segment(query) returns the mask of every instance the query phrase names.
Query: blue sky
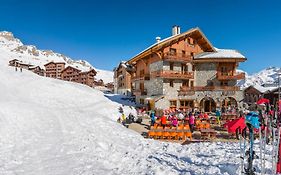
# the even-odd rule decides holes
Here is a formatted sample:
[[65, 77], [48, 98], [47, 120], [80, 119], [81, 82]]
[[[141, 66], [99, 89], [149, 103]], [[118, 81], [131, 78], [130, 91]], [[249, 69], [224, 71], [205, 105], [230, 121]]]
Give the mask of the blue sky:
[[36, 45], [40, 49], [50, 49], [76, 59], [85, 59], [96, 67], [104, 69], [111, 70], [117, 65], [120, 60], [126, 60], [133, 56], [148, 46], [154, 43], [156, 35], [164, 38], [171, 35], [171, 28], [174, 24], [181, 26], [181, 32], [197, 26], [201, 28], [207, 37], [215, 47], [222, 48], [232, 48], [240, 51], [248, 58], [247, 62], [241, 64], [239, 68], [251, 73], [257, 72], [269, 66], [281, 66], [281, 43], [281, 1], [264, 1], [260, 0], [250, 1], [237, 0], [233, 1], [227, 0], [196, 0], [198, 1], [178, 0], [169, 1], [161, 0], [144, 0], [140, 1], [126, 0], [106, 0], [102, 1], [70, 0], [65, 1], [45, 0], [44, 1], [0, 0], [0, 30], [5, 30], [13, 32], [15, 36], [19, 38], [26, 44]]

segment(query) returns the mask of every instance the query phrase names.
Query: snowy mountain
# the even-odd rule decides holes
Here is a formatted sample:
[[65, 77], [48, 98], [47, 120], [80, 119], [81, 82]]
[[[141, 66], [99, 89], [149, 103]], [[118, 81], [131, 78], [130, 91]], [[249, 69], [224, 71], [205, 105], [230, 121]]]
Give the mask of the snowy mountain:
[[[17, 59], [26, 63], [39, 66], [44, 69], [44, 64], [45, 64], [51, 61], [58, 62], [65, 62], [67, 66], [68, 65], [75, 67], [83, 71], [86, 71], [93, 67], [91, 64], [84, 60], [74, 60], [62, 54], [53, 52], [52, 50], [40, 50], [35, 47], [37, 46], [29, 45], [24, 45], [19, 39], [15, 38], [11, 32], [10, 32], [2, 31], [4, 32], [0, 32], [0, 54], [4, 55], [4, 59], [6, 60], [6, 64], [8, 64], [8, 61], [12, 59]], [[106, 83], [113, 82], [113, 72], [111, 71], [101, 70], [97, 69], [97, 74], [96, 79], [101, 79]]]
[[[238, 84], [240, 86], [243, 88], [244, 88], [248, 87], [252, 85], [255, 86], [255, 85], [260, 86], [264, 84], [266, 84], [270, 86], [277, 86], [278, 82], [278, 71], [281, 70], [280, 68], [276, 67], [270, 67], [252, 75], [250, 75], [245, 72], [245, 80], [239, 81]], [[242, 72], [244, 72], [243, 70]]]

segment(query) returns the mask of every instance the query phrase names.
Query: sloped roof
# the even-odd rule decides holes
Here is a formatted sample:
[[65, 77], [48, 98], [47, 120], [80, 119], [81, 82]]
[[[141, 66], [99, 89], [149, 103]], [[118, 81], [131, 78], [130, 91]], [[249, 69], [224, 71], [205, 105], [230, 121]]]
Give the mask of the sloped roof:
[[67, 66], [66, 68], [62, 70], [62, 72], [66, 71], [68, 69], [73, 69], [78, 72], [80, 72], [82, 71], [78, 69], [71, 66]]
[[[215, 49], [212, 45], [210, 41], [209, 41], [201, 30], [197, 27], [195, 28], [193, 28], [181, 34], [171, 36], [162, 40], [159, 42], [153, 44], [136, 55], [129, 60], [128, 63], [131, 63], [152, 53], [153, 52], [157, 51], [164, 47], [166, 47], [171, 44], [171, 43], [176, 42], [185, 38], [188, 36], [192, 36], [196, 39], [198, 39], [198, 44], [202, 47], [204, 51], [208, 52], [212, 52], [216, 50]], [[196, 36], [198, 37], [195, 37]]]
[[194, 59], [198, 59], [211, 58], [235, 58], [246, 59], [246, 57], [239, 52], [235, 50], [227, 49], [216, 49], [216, 51], [214, 52], [203, 52], [198, 54], [194, 56]]
[[275, 87], [264, 87], [260, 85], [256, 84], [257, 85], [252, 85], [248, 87], [245, 89], [244, 88], [244, 92], [246, 89], [253, 88], [262, 93], [267, 93], [275, 90], [279, 88]]

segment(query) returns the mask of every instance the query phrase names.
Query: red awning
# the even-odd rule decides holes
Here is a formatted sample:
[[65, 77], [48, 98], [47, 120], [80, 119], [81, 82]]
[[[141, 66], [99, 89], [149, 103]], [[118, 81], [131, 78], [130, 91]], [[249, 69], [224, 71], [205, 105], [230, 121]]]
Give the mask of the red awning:
[[258, 105], [263, 104], [267, 104], [265, 103], [269, 104], [270, 103], [269, 99], [263, 98], [262, 98], [258, 100], [257, 103]]

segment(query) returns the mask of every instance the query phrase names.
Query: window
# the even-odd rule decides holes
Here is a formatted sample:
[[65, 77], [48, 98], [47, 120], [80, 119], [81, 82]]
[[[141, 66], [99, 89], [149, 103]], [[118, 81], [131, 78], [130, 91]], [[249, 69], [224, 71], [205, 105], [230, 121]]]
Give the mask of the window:
[[194, 107], [194, 103], [193, 100], [181, 100], [180, 103], [180, 109], [194, 108], [192, 107]]
[[174, 63], [172, 62], [170, 62], [170, 70], [173, 70], [174, 66]]
[[185, 57], [186, 53], [183, 49], [182, 53], [182, 57]]
[[221, 68], [221, 75], [228, 75], [228, 72], [227, 67], [223, 66]]
[[183, 81], [182, 86], [189, 87], [189, 80], [185, 81]]
[[187, 38], [187, 43], [190, 44], [191, 44], [191, 42], [190, 38]]
[[188, 66], [186, 64], [182, 64], [181, 67], [181, 71], [183, 72], [187, 72], [188, 70]]
[[194, 81], [190, 81], [190, 87], [194, 87]]
[[140, 76], [143, 76], [144, 74], [144, 69], [140, 70]]
[[170, 48], [170, 54], [172, 55], [176, 55], [176, 49], [172, 48]]
[[194, 57], [194, 53], [192, 52], [190, 53], [191, 57]]
[[226, 81], [221, 81], [221, 86], [228, 86], [228, 82]]
[[177, 101], [175, 100], [170, 100], [170, 108], [173, 109], [177, 107]]
[[170, 87], [174, 87], [174, 83], [172, 79], [170, 82]]

